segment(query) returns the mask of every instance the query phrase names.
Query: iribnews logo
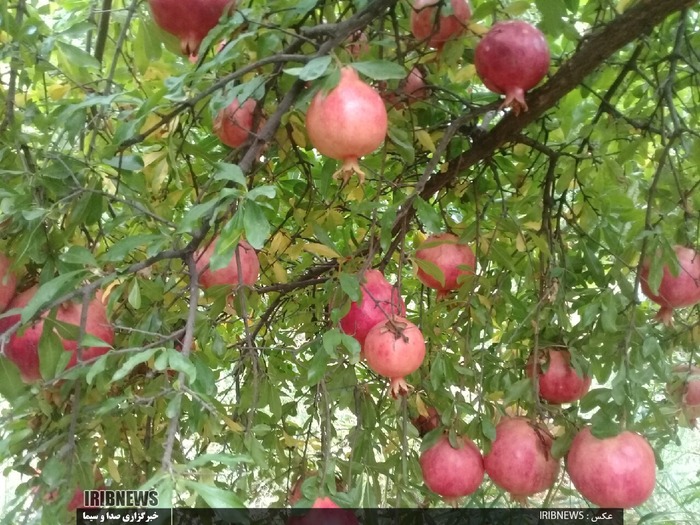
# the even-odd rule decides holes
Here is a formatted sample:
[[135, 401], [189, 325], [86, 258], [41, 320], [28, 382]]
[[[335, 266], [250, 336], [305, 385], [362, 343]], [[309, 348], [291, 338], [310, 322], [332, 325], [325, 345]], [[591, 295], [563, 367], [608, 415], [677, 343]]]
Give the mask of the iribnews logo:
[[158, 505], [158, 492], [154, 490], [143, 491], [137, 490], [85, 490], [83, 493], [83, 507], [154, 507]]

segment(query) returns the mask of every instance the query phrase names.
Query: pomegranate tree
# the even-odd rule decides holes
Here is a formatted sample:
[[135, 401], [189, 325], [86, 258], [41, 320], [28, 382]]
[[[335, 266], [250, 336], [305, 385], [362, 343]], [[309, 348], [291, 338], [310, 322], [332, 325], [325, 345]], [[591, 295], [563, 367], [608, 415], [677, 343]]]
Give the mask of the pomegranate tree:
[[415, 38], [422, 41], [426, 39], [430, 47], [441, 49], [447, 41], [459, 37], [465, 33], [467, 24], [471, 16], [470, 6], [468, 0], [451, 0], [447, 2], [440, 0], [414, 0], [411, 15], [411, 30]]
[[640, 274], [640, 281], [643, 293], [651, 300], [662, 307], [656, 316], [656, 320], [662, 321], [665, 325], [671, 325], [674, 308], [691, 306], [700, 303], [700, 254], [692, 249], [681, 246], [675, 246], [674, 250], [679, 264], [679, 272], [677, 276], [673, 275], [667, 264], [663, 268], [663, 274], [658, 290], [651, 290], [648, 280], [650, 263], [648, 259], [644, 261]]
[[586, 427], [575, 436], [568, 453], [566, 469], [576, 489], [586, 498], [600, 507], [615, 508], [628, 508], [643, 504], [651, 495], [655, 485], [656, 466], [654, 453], [648, 442], [641, 435], [628, 431], [624, 431], [616, 436], [600, 439], [592, 434], [590, 428]]
[[[225, 285], [232, 287], [245, 286], [252, 286], [259, 279], [260, 265], [256, 252], [249, 243], [241, 239], [232, 257], [226, 266], [217, 270], [210, 270], [208, 266], [218, 240], [217, 236], [207, 247], [196, 252], [195, 257], [197, 271], [200, 272], [199, 281], [204, 289], [214, 286]], [[239, 275], [239, 262], [241, 271]]]
[[670, 397], [683, 413], [690, 425], [695, 426], [697, 417], [700, 417], [700, 368], [686, 365], [675, 366], [673, 370], [674, 376], [667, 386], [667, 391]]
[[448, 503], [456, 503], [457, 499], [475, 492], [482, 482], [484, 475], [484, 467], [482, 455], [474, 442], [465, 436], [459, 438], [461, 448], [453, 448], [445, 434], [431, 447], [422, 453], [419, 460], [425, 484], [431, 491], [441, 496]]
[[327, 93], [320, 91], [313, 98], [306, 115], [306, 127], [312, 144], [321, 154], [343, 162], [341, 167], [334, 175], [335, 179], [342, 177], [345, 183], [353, 172], [357, 173], [361, 184], [366, 176], [359, 166], [358, 159], [376, 150], [383, 142], [387, 132], [388, 121], [386, 109], [381, 97], [376, 90], [361, 80], [355, 70], [349, 66], [341, 69], [341, 77], [338, 85]]
[[475, 65], [477, 74], [489, 90], [507, 96], [501, 107], [510, 107], [516, 115], [522, 110], [527, 112], [528, 108], [524, 96], [526, 91], [536, 86], [546, 75], [550, 62], [550, 54], [548, 45], [544, 36], [537, 28], [523, 21], [503, 21], [495, 24], [481, 40], [475, 49]]
[[343, 332], [354, 337], [362, 347], [370, 330], [379, 323], [388, 319], [393, 315], [405, 315], [406, 309], [397, 287], [393, 286], [386, 280], [381, 272], [375, 269], [364, 272], [361, 285], [361, 296], [360, 301], [351, 303], [350, 310], [340, 321], [340, 326]]
[[[438, 291], [438, 299], [444, 297], [448, 292], [459, 288], [458, 279], [464, 275], [472, 275], [476, 262], [474, 253], [469, 246], [460, 242], [457, 236], [447, 233], [429, 236], [418, 248], [415, 254], [415, 258], [418, 263], [418, 270], [417, 277], [423, 284]], [[422, 268], [421, 263], [425, 268], [429, 267], [436, 270], [437, 275], [432, 275]]]
[[253, 131], [254, 123], [254, 114], [258, 103], [252, 99], [248, 99], [242, 104], [235, 98], [229, 105], [221, 110], [214, 121], [213, 130], [222, 142], [232, 148], [238, 148], [246, 142]]
[[223, 15], [230, 13], [235, 9], [236, 0], [148, 0], [156, 24], [162, 29], [180, 39], [181, 50], [184, 55], [196, 55], [202, 41], [212, 29], [216, 26]]
[[16, 277], [13, 272], [10, 271], [11, 261], [4, 255], [0, 253], [0, 313], [4, 311], [14, 296], [16, 287]]
[[423, 335], [418, 327], [403, 317], [395, 316], [378, 324], [370, 330], [365, 340], [364, 353], [369, 368], [378, 374], [391, 379], [390, 390], [393, 397], [407, 394], [409, 386], [403, 377], [416, 371], [422, 364], [426, 351]]
[[552, 439], [544, 429], [523, 418], [509, 418], [500, 421], [496, 428], [496, 437], [488, 454], [484, 456], [485, 471], [496, 485], [512, 494], [516, 498], [524, 498], [548, 489], [555, 483], [559, 470], [559, 462], [551, 454]]
[[[591, 378], [585, 375], [581, 377], [571, 365], [571, 356], [569, 351], [562, 347], [550, 347], [539, 350], [538, 355], [537, 375], [539, 386], [539, 393], [541, 398], [553, 404], [570, 403], [581, 399], [589, 390], [591, 383]], [[526, 365], [526, 373], [529, 378], [534, 378], [534, 353], [532, 353]]]
[[[39, 319], [27, 327], [18, 329], [10, 338], [5, 351], [7, 357], [17, 365], [23, 380], [28, 383], [41, 379], [39, 360], [39, 341], [44, 331], [44, 319], [50, 314], [46, 311]], [[108, 345], [112, 345], [114, 341], [114, 330], [108, 319], [99, 291], [95, 298], [89, 302], [85, 328], [85, 332], [103, 341]], [[82, 303], [76, 302], [68, 302], [58, 306], [55, 320], [80, 327], [82, 310]], [[11, 309], [25, 307], [36, 293], [39, 287], [35, 286], [17, 295], [9, 305]], [[63, 348], [71, 354], [67, 369], [75, 366], [78, 361], [78, 341], [62, 339]], [[109, 350], [108, 346], [92, 346], [83, 348], [81, 354], [82, 360], [89, 360], [104, 354]], [[0, 333], [21, 320], [21, 314], [16, 314], [0, 320]]]

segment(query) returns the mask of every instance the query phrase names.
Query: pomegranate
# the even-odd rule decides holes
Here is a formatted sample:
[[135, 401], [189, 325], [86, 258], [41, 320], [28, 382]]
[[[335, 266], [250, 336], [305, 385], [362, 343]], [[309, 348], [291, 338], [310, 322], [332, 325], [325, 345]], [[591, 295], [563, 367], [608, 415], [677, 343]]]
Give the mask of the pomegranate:
[[298, 517], [292, 517], [287, 521], [287, 525], [359, 525], [358, 519], [352, 511], [348, 509], [343, 509], [328, 497], [320, 497], [316, 499], [311, 508], [305, 515]]
[[484, 456], [485, 471], [496, 485], [512, 494], [516, 498], [524, 498], [548, 489], [555, 483], [559, 470], [559, 463], [551, 454], [552, 439], [544, 429], [533, 425], [527, 419], [507, 417], [501, 420], [496, 427], [496, 437], [488, 454]]
[[385, 93], [381, 94], [384, 100], [393, 107], [400, 109], [419, 101], [428, 98], [429, 92], [424, 80], [424, 76], [422, 72], [418, 67], [413, 67], [406, 78], [400, 83], [397, 91]]
[[379, 270], [372, 269], [364, 272], [361, 288], [361, 297], [359, 302], [352, 302], [349, 311], [340, 321], [340, 327], [343, 332], [354, 337], [362, 347], [369, 332], [374, 326], [387, 319], [393, 314], [400, 315], [405, 315], [406, 309], [398, 289], [387, 281]]
[[[228, 265], [220, 269], [213, 271], [208, 268], [209, 261], [213, 255], [218, 238], [217, 236], [204, 250], [198, 250], [195, 254], [196, 266], [199, 273], [200, 271], [199, 282], [204, 289], [214, 286], [223, 285], [234, 287], [241, 285], [252, 286], [256, 282], [259, 276], [260, 266], [256, 252], [245, 240], [241, 239]], [[241, 274], [239, 277], [237, 254], [240, 260]]]
[[458, 448], [452, 447], [446, 434], [440, 438], [433, 446], [422, 453], [419, 460], [425, 484], [431, 491], [441, 496], [448, 503], [455, 503], [458, 498], [468, 495], [476, 491], [483, 480], [484, 474], [483, 458], [477, 446], [467, 437], [459, 438], [462, 446]]
[[176, 36], [180, 39], [182, 54], [187, 55], [197, 54], [201, 42], [216, 25], [224, 14], [230, 14], [235, 8], [236, 0], [148, 0], [156, 24], [165, 31]]
[[544, 36], [537, 28], [523, 21], [507, 21], [496, 23], [478, 44], [475, 51], [475, 62], [476, 72], [488, 89], [494, 92], [507, 95], [502, 107], [510, 107], [516, 115], [522, 110], [527, 112], [528, 108], [524, 96], [525, 92], [537, 85], [547, 73], [550, 62], [550, 54], [548, 45]]
[[248, 139], [253, 130], [254, 122], [254, 115], [257, 105], [256, 101], [252, 99], [248, 99], [241, 105], [235, 98], [231, 104], [221, 110], [214, 121], [213, 127], [214, 131], [222, 142], [232, 148], [237, 148], [244, 144]]
[[700, 417], [700, 368], [695, 366], [679, 365], [673, 368], [674, 377], [666, 387], [670, 397], [680, 408], [690, 425], [695, 426], [697, 417]]
[[419, 40], [427, 40], [429, 46], [440, 50], [447, 41], [458, 37], [465, 33], [467, 23], [471, 16], [470, 6], [468, 0], [450, 0], [448, 7], [443, 0], [414, 0], [411, 15], [411, 30], [415, 38]]
[[[306, 479], [318, 476], [318, 471], [314, 470], [309, 472], [305, 475], [301, 475], [295, 482], [290, 491], [288, 498], [290, 505], [294, 505], [302, 499], [302, 486]], [[347, 491], [347, 487], [340, 476], [336, 474], [335, 482], [336, 480], [336, 490], [339, 492], [343, 492]]]
[[359, 58], [368, 53], [370, 49], [367, 36], [362, 30], [358, 30], [347, 39], [345, 47], [350, 55], [354, 58]]
[[415, 426], [419, 433], [420, 438], [424, 436], [431, 431], [437, 428], [441, 425], [441, 420], [440, 415], [434, 407], [427, 407], [427, 416], [420, 414], [415, 418], [411, 419], [411, 423]]
[[320, 91], [313, 98], [306, 115], [306, 125], [309, 137], [314, 147], [322, 154], [343, 162], [341, 167], [334, 175], [335, 179], [342, 177], [346, 183], [353, 171], [357, 173], [360, 183], [364, 182], [365, 176], [358, 163], [358, 158], [371, 153], [381, 145], [387, 133], [388, 119], [386, 109], [378, 92], [360, 79], [356, 71], [349, 66], [341, 69], [341, 77], [337, 86], [327, 93]]
[[700, 254], [692, 249], [681, 246], [675, 246], [674, 250], [677, 257], [680, 269], [677, 276], [673, 276], [668, 266], [664, 266], [661, 282], [656, 292], [651, 290], [648, 281], [650, 261], [645, 259], [640, 274], [640, 280], [643, 293], [651, 300], [662, 307], [654, 319], [661, 321], [666, 325], [672, 325], [673, 308], [690, 306], [700, 303]]
[[[6, 348], [6, 356], [18, 366], [23, 380], [28, 383], [41, 379], [39, 363], [39, 341], [43, 332], [44, 320], [48, 315], [46, 311], [39, 320], [35, 321], [32, 325], [13, 333]], [[107, 318], [106, 310], [99, 294], [88, 304], [87, 322], [85, 328], [85, 332], [104, 341], [111, 346], [114, 341], [114, 330]], [[68, 302], [59, 306], [56, 313], [56, 320], [69, 324], [80, 326], [82, 304], [77, 302]], [[22, 308], [27, 305], [39, 287], [35, 286], [16, 296], [10, 304], [9, 308]], [[67, 368], [73, 367], [78, 363], [77, 340], [62, 340], [62, 345], [66, 351], [72, 352]], [[82, 360], [86, 361], [107, 353], [110, 348], [103, 346], [82, 348]], [[2, 320], [0, 327], [0, 332], [5, 331], [20, 320], [22, 314], [16, 314]]]
[[583, 496], [600, 507], [613, 508], [630, 508], [641, 504], [649, 498], [654, 489], [656, 468], [654, 452], [648, 442], [641, 435], [628, 431], [624, 431], [616, 436], [602, 439], [596, 438], [591, 432], [590, 428], [586, 427], [575, 436], [567, 456], [567, 471], [574, 485]]
[[469, 246], [460, 242], [456, 235], [445, 233], [428, 237], [418, 248], [415, 255], [416, 260], [428, 263], [438, 268], [445, 280], [438, 280], [419, 267], [418, 268], [417, 278], [427, 286], [438, 291], [437, 298], [441, 299], [450, 291], [459, 288], [458, 277], [465, 275], [472, 275], [476, 263], [475, 254]]
[[10, 271], [11, 261], [4, 255], [0, 253], [0, 314], [4, 311], [14, 296], [16, 288], [16, 277], [13, 272]]
[[[539, 360], [538, 369], [539, 393], [541, 398], [553, 404], [570, 403], [581, 399], [589, 390], [591, 383], [591, 378], [587, 376], [580, 376], [570, 364], [571, 356], [569, 351], [564, 348], [554, 347], [541, 349], [538, 353]], [[534, 353], [532, 353], [526, 365], [526, 373], [528, 377], [533, 378]], [[542, 366], [547, 363], [547, 370], [543, 373]]]
[[421, 366], [426, 352], [425, 341], [419, 327], [402, 317], [394, 316], [378, 324], [370, 330], [365, 340], [364, 353], [369, 368], [378, 374], [391, 379], [390, 392], [394, 398], [407, 393], [409, 387], [404, 378], [405, 376], [414, 372]]

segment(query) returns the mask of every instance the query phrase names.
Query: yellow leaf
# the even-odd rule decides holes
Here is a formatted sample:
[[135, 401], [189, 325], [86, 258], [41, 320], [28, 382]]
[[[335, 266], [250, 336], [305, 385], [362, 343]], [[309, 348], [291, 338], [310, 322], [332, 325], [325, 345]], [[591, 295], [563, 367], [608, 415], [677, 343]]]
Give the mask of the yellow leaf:
[[478, 294], [477, 297], [479, 301], [482, 305], [488, 309], [492, 307], [491, 301], [486, 297], [482, 295]]
[[308, 251], [308, 252], [321, 257], [340, 259], [342, 258], [339, 254], [329, 247], [319, 243], [309, 243], [304, 246], [304, 250]]
[[357, 186], [347, 194], [347, 199], [350, 201], [360, 202], [364, 200], [365, 194], [363, 186]]
[[275, 282], [278, 283], [283, 284], [288, 282], [287, 273], [283, 266], [279, 262], [275, 262], [272, 266], [273, 274], [274, 274]]
[[526, 145], [521, 143], [517, 143], [513, 148], [513, 153], [517, 156], [526, 156], [529, 151], [530, 147]]
[[524, 252], [526, 249], [526, 242], [522, 234], [523, 233], [518, 233], [517, 237], [516, 238], [516, 248], [518, 252]]
[[416, 407], [420, 415], [426, 418], [429, 418], [430, 416], [426, 407], [420, 395], [416, 394]]
[[541, 227], [541, 221], [530, 221], [523, 223], [523, 227], [529, 230], [535, 231], [539, 231]]
[[427, 131], [421, 129], [415, 132], [416, 137], [423, 148], [433, 153], [436, 151], [435, 145], [430, 135]]
[[326, 214], [326, 218], [324, 222], [327, 226], [336, 227], [341, 226], [344, 222], [344, 218], [342, 214], [336, 209], [329, 209]]
[[469, 23], [467, 26], [469, 31], [479, 36], [482, 36], [488, 32], [489, 28], [481, 24], [475, 23]]
[[55, 101], [59, 100], [65, 96], [71, 89], [69, 85], [63, 84], [55, 84], [47, 87], [47, 93], [50, 98]]
[[426, 236], [423, 232], [419, 231], [418, 230], [415, 234], [414, 245], [418, 245], [422, 243], [426, 240]]
[[277, 232], [273, 237], [271, 241], [269, 250], [272, 255], [277, 256], [280, 254], [284, 253], [291, 244], [291, 239], [283, 232]]
[[225, 423], [233, 432], [240, 433], [244, 431], [244, 427], [230, 418], [224, 415], [222, 415], [222, 417]]
[[113, 458], [108, 458], [107, 465], [107, 469], [111, 477], [116, 483], [120, 483], [121, 479], [117, 465]]
[[298, 242], [293, 245], [289, 247], [286, 251], [287, 256], [292, 259], [297, 259], [301, 254], [304, 248], [304, 244], [300, 242]]
[[452, 81], [458, 83], [468, 82], [474, 77], [476, 73], [476, 69], [473, 64], [469, 64], [456, 70], [452, 73], [450, 75]]
[[289, 435], [285, 432], [283, 432], [283, 440], [285, 448], [295, 448], [300, 449], [304, 447], [306, 441], [299, 439], [295, 438]]

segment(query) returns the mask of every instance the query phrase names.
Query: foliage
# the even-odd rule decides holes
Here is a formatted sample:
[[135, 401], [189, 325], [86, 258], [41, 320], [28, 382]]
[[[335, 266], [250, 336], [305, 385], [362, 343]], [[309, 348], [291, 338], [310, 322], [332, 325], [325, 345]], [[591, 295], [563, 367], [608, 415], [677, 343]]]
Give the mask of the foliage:
[[[3, 252], [13, 259], [23, 289], [40, 282], [43, 311], [98, 287], [104, 290], [117, 335], [113, 351], [67, 371], [43, 365], [44, 383], [23, 386], [14, 365], [2, 357], [0, 391], [12, 407], [4, 411], [0, 455], [24, 478], [6, 522], [17, 522], [24, 509], [48, 508], [35, 519], [52, 524], [74, 494], [65, 490], [50, 504], [44, 496], [61, 487], [93, 487], [96, 466], [110, 488], [157, 487], [163, 504], [213, 506], [285, 505], [289, 486], [307, 469], [321, 472], [302, 486], [307, 499], [330, 494], [346, 506], [414, 506], [441, 503], [421, 482], [418, 433], [409, 420], [434, 405], [453, 434], [466, 434], [487, 451], [499, 414], [518, 412], [545, 420], [557, 437], [554, 453], [563, 456], [577, 428], [590, 421], [598, 434], [614, 434], [624, 427], [644, 433], [657, 452], [678, 439], [679, 413], [663, 392], [674, 364], [695, 362], [700, 334], [700, 308], [677, 310], [671, 329], [652, 322], [657, 307], [640, 295], [638, 269], [644, 257], [654, 253], [650, 281], [657, 284], [676, 244], [700, 247], [700, 88], [700, 32], [693, 0], [512, 0], [473, 0], [469, 32], [437, 53], [410, 35], [408, 1], [244, 1], [207, 36], [195, 63], [180, 55], [178, 43], [154, 26], [146, 2], [135, 0], [0, 1], [0, 206]], [[424, 68], [431, 93], [425, 101], [390, 108], [388, 137], [382, 149], [360, 160], [367, 182], [342, 184], [331, 177], [339, 164], [315, 153], [305, 133], [304, 113], [315, 90], [333, 87], [341, 64], [351, 64], [378, 89], [393, 91], [415, 64]], [[422, 328], [429, 350], [421, 370], [407, 378], [414, 392], [396, 401], [387, 395], [387, 379], [374, 375], [360, 359], [357, 341], [339, 331], [338, 322], [360, 290], [357, 271], [376, 266], [401, 287], [410, 320]], [[517, 116], [498, 109], [501, 101], [476, 78], [472, 50], [494, 21], [517, 17], [536, 23], [548, 39], [553, 59], [548, 79], [527, 97], [529, 111]], [[415, 278], [414, 249], [429, 233], [454, 232], [476, 249], [478, 272], [440, 302]], [[575, 365], [594, 376], [594, 389], [579, 403], [563, 408], [540, 403], [523, 367], [531, 351], [553, 344], [569, 346]], [[254, 289], [240, 290], [232, 301], [222, 289], [198, 290], [192, 254], [216, 233], [222, 238], [213, 266], [224, 264], [242, 236], [259, 252], [263, 275]], [[212, 132], [213, 118], [234, 98], [259, 100], [261, 129], [246, 146], [231, 151]], [[569, 480], [563, 477], [538, 505], [553, 506], [580, 503]], [[511, 505], [502, 493], [486, 480], [465, 506]], [[371, 45], [359, 58], [347, 52], [347, 38], [363, 30]], [[349, 492], [336, 494], [335, 474], [342, 477]], [[442, 430], [434, 430], [423, 441], [435, 441]], [[669, 510], [652, 500], [648, 510]]]

